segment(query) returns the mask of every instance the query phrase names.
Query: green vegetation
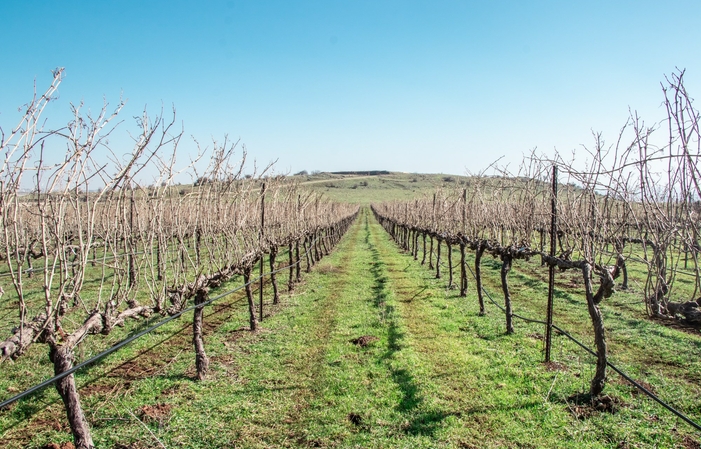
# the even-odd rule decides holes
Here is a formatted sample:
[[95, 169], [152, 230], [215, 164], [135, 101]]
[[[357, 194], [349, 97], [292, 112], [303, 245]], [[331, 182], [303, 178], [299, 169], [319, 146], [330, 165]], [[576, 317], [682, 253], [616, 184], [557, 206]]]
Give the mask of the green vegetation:
[[[409, 256], [400, 252], [366, 210], [331, 255], [321, 261], [291, 296], [284, 296], [279, 307], [270, 307], [261, 332], [253, 334], [245, 330], [247, 311], [241, 297], [236, 295], [208, 310], [205, 322], [207, 353], [213, 361], [208, 379], [195, 382], [190, 319], [173, 322], [77, 377], [80, 391], [97, 447], [378, 447], [449, 447], [462, 448], [521, 447], [697, 447], [699, 438], [683, 423], [610, 373], [605, 393], [614, 398], [614, 413], [591, 409], [573, 397], [587, 390], [594, 359], [563, 337], [554, 338], [554, 365], [542, 364], [542, 326], [516, 321], [516, 334], [504, 336], [504, 316], [490, 303], [487, 316], [480, 318], [472, 278], [467, 299]], [[615, 295], [603, 306], [612, 358], [630, 374], [653, 385], [656, 392], [697, 419], [701, 419], [701, 337], [646, 320], [636, 292]], [[70, 441], [61, 402], [51, 387], [13, 406], [11, 411], [0, 414], [0, 437], [5, 447], [40, 447], [49, 442]], [[543, 318], [547, 272], [536, 263], [516, 262], [511, 279], [515, 312]], [[559, 274], [555, 321], [590, 344], [586, 307], [575, 275]], [[499, 302], [498, 261], [485, 257], [483, 261], [487, 288]]]
[[386, 175], [336, 175], [328, 173], [320, 173], [313, 175], [296, 177], [304, 187], [322, 193], [333, 201], [345, 202], [364, 205], [385, 201], [400, 200], [406, 200], [432, 194], [437, 187], [456, 188], [470, 182], [471, 178], [466, 176], [392, 172]]

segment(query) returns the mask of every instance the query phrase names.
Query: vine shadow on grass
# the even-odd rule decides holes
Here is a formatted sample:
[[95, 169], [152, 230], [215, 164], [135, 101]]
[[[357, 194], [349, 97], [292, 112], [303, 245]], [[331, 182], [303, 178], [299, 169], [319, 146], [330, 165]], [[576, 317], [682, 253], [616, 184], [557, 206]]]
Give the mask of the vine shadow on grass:
[[[375, 306], [382, 311], [388, 323], [388, 339], [387, 350], [382, 356], [380, 360], [386, 364], [394, 382], [402, 393], [402, 397], [395, 408], [405, 419], [406, 423], [402, 425], [402, 430], [406, 433], [411, 435], [434, 436], [445, 418], [454, 414], [436, 410], [422, 411], [420, 409], [425, 400], [421, 395], [419, 386], [414, 377], [408, 369], [393, 367], [391, 361], [397, 352], [403, 348], [402, 342], [404, 335], [400, 330], [396, 322], [394, 306], [385, 304], [388, 296], [387, 288], [388, 278], [385, 273], [385, 265], [382, 261], [378, 250], [370, 240], [370, 230], [366, 222], [366, 236], [365, 241], [372, 254], [372, 259], [370, 271], [373, 278], [372, 292]], [[420, 290], [415, 297], [424, 290]]]

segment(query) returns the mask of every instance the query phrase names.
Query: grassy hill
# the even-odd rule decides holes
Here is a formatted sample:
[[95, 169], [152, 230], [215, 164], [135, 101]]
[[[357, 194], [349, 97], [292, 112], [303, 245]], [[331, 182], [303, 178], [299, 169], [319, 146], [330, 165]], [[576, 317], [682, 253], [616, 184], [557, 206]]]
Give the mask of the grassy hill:
[[432, 194], [437, 187], [454, 188], [461, 185], [465, 185], [472, 178], [465, 176], [438, 174], [425, 174], [394, 172], [387, 174], [374, 175], [356, 174], [335, 174], [323, 172], [309, 175], [299, 175], [295, 176], [302, 186], [321, 193], [335, 201], [366, 205], [377, 202], [395, 200], [406, 200]]

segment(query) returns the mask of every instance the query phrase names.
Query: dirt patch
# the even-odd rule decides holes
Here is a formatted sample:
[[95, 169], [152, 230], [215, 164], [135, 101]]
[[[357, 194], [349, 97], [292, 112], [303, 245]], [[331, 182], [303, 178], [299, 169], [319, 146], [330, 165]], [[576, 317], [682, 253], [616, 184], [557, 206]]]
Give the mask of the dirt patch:
[[142, 449], [148, 447], [142, 445], [138, 443], [127, 444], [117, 443], [114, 447], [113, 449]]
[[691, 437], [687, 435], [683, 437], [682, 442], [684, 448], [687, 449], [701, 449], [701, 443]]
[[379, 340], [379, 338], [375, 336], [369, 335], [365, 335], [360, 337], [350, 340], [350, 343], [354, 344], [361, 347], [366, 347], [373, 342]]
[[[65, 413], [61, 407], [61, 410], [49, 407], [37, 415], [29, 419], [28, 423], [22, 428], [17, 428], [7, 431], [0, 442], [1, 447], [12, 444], [12, 447], [29, 447], [33, 437], [49, 429], [58, 432], [69, 434], [70, 429], [66, 420], [65, 422]], [[49, 447], [62, 449], [73, 448], [73, 444], [70, 446], [65, 446], [66, 443], [50, 443], [56, 446], [51, 446], [47, 445], [42, 447]]]
[[161, 392], [160, 396], [165, 397], [181, 394], [187, 390], [188, 390], [188, 387], [184, 384], [181, 383], [165, 389]]
[[64, 443], [49, 443], [42, 447], [42, 449], [75, 449], [74, 443], [70, 442], [66, 442]]
[[225, 338], [227, 343], [232, 343], [238, 340], [243, 337], [251, 334], [250, 327], [243, 326], [233, 330], [228, 331]]
[[337, 266], [327, 265], [322, 265], [324, 266], [319, 266], [316, 270], [318, 273], [326, 275], [327, 274], [333, 274], [341, 272], [341, 268]]
[[[309, 345], [304, 356], [304, 360], [294, 360], [288, 365], [289, 369], [308, 373], [310, 386], [301, 388], [295, 398], [295, 402], [290, 412], [281, 420], [292, 429], [289, 436], [292, 440], [296, 440], [299, 447], [325, 447], [324, 443], [319, 440], [309, 440], [306, 435], [300, 435], [298, 428], [315, 393], [312, 387], [321, 376], [321, 371], [325, 365], [324, 360], [330, 335], [336, 326], [336, 305], [342, 292], [349, 281], [345, 270], [339, 270], [338, 275], [331, 277], [327, 295], [319, 299], [321, 303], [314, 313], [317, 317], [315, 321], [316, 325], [308, 330], [313, 342]], [[337, 264], [341, 267], [348, 267], [354, 255], [353, 250], [347, 250], [342, 253]], [[360, 225], [356, 222], [347, 232], [343, 239], [359, 240]], [[330, 269], [327, 264], [323, 264], [315, 269], [317, 270]]]
[[654, 322], [661, 325], [693, 335], [698, 336], [701, 332], [701, 325], [695, 324], [688, 324], [681, 320], [665, 318], [655, 317], [650, 317], [649, 319]]
[[348, 413], [347, 418], [353, 425], [357, 426], [361, 426], [363, 422], [363, 419], [361, 415], [354, 413]]
[[17, 405], [17, 401], [16, 401], [2, 407], [0, 407], [0, 411], [10, 411]]
[[[656, 394], [656, 388], [652, 385], [644, 381], [636, 381], [636, 382], [648, 391], [654, 394]], [[646, 394], [636, 387], [632, 385], [627, 382], [624, 382], [629, 385], [631, 389], [631, 393], [634, 395], [642, 395]]]
[[154, 405], [144, 405], [138, 409], [137, 414], [143, 421], [148, 422], [155, 422], [162, 425], [169, 416], [173, 405], [162, 403]]
[[479, 446], [472, 444], [472, 443], [460, 440], [460, 441], [457, 442], [457, 446], [462, 449], [479, 449]]
[[126, 362], [118, 366], [110, 372], [109, 377], [119, 378], [126, 380], [138, 380], [151, 377], [163, 364], [157, 355], [151, 352], [143, 354], [137, 358]]
[[229, 353], [224, 353], [226, 354], [211, 357], [209, 362], [220, 364], [225, 370], [229, 374], [234, 374], [237, 370], [236, 359], [235, 354]]
[[55, 431], [64, 431], [68, 432], [69, 428], [66, 422], [59, 418], [65, 418], [65, 413], [60, 415], [51, 415], [43, 417], [39, 417], [31, 422], [31, 427], [49, 428]]
[[96, 394], [98, 395], [111, 396], [117, 391], [124, 387], [124, 384], [117, 384], [113, 385], [105, 384], [99, 384], [94, 383], [83, 386], [79, 390], [81, 396], [86, 398]]
[[562, 363], [550, 361], [551, 362], [544, 363], [544, 365], [548, 371], [561, 371], [565, 372], [568, 371], [568, 367]]
[[575, 418], [582, 420], [600, 413], [609, 413], [613, 414], [619, 411], [625, 404], [618, 398], [607, 395], [592, 398], [588, 393], [574, 395], [567, 398], [567, 406]]

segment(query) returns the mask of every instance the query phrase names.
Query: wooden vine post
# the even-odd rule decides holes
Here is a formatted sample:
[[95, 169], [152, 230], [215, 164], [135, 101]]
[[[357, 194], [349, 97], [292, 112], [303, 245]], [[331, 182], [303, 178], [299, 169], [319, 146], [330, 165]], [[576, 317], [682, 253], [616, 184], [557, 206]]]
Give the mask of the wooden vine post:
[[289, 275], [288, 288], [288, 292], [292, 292], [294, 288], [294, 271], [295, 267], [293, 257], [293, 243], [289, 242], [288, 246], [289, 266]]
[[[552, 332], [554, 296], [555, 268], [553, 264], [549, 264], [549, 281], [546, 324], [545, 351], [545, 363], [551, 362]], [[550, 256], [555, 258], [557, 247], [556, 248], [557, 231], [557, 203], [558, 175], [557, 166], [553, 165], [552, 177], [551, 218], [550, 241]]]
[[512, 255], [508, 252], [501, 255], [502, 264], [501, 271], [501, 278], [505, 304], [506, 326], [506, 334], [514, 334], [513, 319], [513, 315], [511, 299], [508, 283], [508, 274], [512, 267]]
[[466, 203], [467, 189], [464, 187], [462, 197], [462, 228], [460, 244], [460, 296], [465, 297], [467, 292], [468, 284], [465, 262], [465, 244], [464, 237], [466, 230]]
[[264, 313], [263, 306], [263, 292], [264, 280], [263, 276], [264, 266], [264, 256], [263, 245], [264, 235], [265, 213], [265, 199], [266, 185], [263, 181], [261, 189], [261, 223], [259, 235], [259, 244], [261, 248], [261, 252], [259, 270], [260, 270], [259, 289], [259, 321], [262, 322]]
[[482, 316], [486, 315], [483, 292], [483, 289], [481, 275], [481, 258], [485, 250], [485, 241], [480, 240], [478, 245], [476, 249], [474, 265], [475, 267], [475, 271], [476, 287], [478, 295], [479, 306], [480, 310], [479, 315]]

